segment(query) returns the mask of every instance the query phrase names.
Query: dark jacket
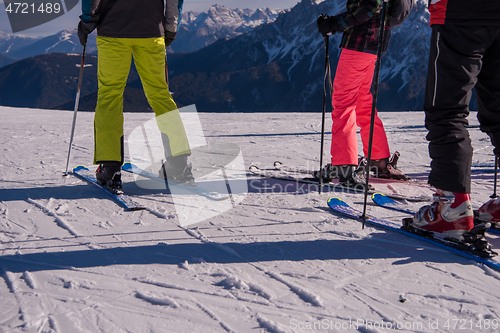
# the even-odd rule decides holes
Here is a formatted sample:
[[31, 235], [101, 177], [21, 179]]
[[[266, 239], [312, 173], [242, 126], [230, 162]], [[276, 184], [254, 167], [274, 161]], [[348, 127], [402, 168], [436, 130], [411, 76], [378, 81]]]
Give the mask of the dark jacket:
[[82, 0], [82, 13], [81, 20], [90, 26], [90, 28], [97, 28], [97, 34], [100, 36], [122, 38], [140, 38], [163, 37], [166, 30], [173, 33], [177, 32], [183, 3], [183, 0]]
[[[346, 5], [347, 11], [333, 17], [338, 23], [338, 31], [343, 31], [342, 41], [340, 47], [357, 51], [376, 54], [380, 36], [380, 24], [381, 18], [382, 0], [348, 0]], [[383, 52], [387, 51], [391, 34], [390, 27], [386, 24], [384, 36]]]
[[456, 24], [486, 26], [495, 25], [500, 25], [500, 0], [429, 0], [429, 11], [431, 14], [430, 25], [437, 24], [443, 24], [446, 22]]

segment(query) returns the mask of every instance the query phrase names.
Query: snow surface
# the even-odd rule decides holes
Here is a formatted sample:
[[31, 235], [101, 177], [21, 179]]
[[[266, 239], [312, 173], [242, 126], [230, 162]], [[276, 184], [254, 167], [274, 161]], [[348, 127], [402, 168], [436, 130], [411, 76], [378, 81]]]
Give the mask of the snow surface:
[[[65, 167], [73, 112], [0, 107], [2, 154], [0, 165], [0, 332], [392, 332], [499, 332], [491, 324], [500, 321], [500, 273], [431, 245], [404, 236], [368, 226], [363, 230], [359, 222], [334, 215], [327, 209], [326, 200], [333, 194], [361, 209], [362, 195], [339, 193], [318, 193], [299, 186], [285, 186], [290, 183], [248, 176], [248, 195], [233, 208], [199, 223], [181, 228], [172, 196], [163, 191], [138, 187], [130, 174], [123, 174], [124, 190], [149, 208], [143, 211], [126, 212], [98, 189], [72, 176], [62, 177]], [[291, 165], [315, 167], [319, 162], [321, 113], [277, 113], [225, 114], [201, 113], [200, 120], [208, 144], [228, 143], [240, 145], [246, 169], [252, 163], [268, 169], [276, 159]], [[430, 168], [422, 112], [381, 113], [392, 149], [401, 151], [400, 168], [416, 178], [424, 179]], [[93, 113], [79, 112], [70, 166], [91, 164], [93, 152]], [[471, 115], [471, 135], [475, 149], [474, 162], [491, 163], [493, 158], [490, 140], [478, 129], [475, 115]], [[472, 196], [474, 208], [487, 201], [493, 190], [493, 174], [474, 172]], [[125, 136], [153, 117], [150, 113], [125, 114]], [[396, 221], [406, 216], [368, 204], [369, 213]], [[491, 242], [499, 248], [498, 239], [491, 237]], [[193, 197], [189, 204], [196, 205], [199, 198]]]

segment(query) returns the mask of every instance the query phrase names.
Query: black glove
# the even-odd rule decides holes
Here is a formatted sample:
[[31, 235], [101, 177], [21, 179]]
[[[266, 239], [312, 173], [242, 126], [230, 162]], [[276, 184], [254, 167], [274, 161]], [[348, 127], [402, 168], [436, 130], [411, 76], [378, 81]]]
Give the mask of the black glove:
[[176, 37], [177, 33], [178, 32], [172, 32], [165, 30], [165, 46], [168, 47], [172, 44]]
[[327, 36], [338, 31], [340, 31], [338, 23], [335, 17], [330, 16], [323, 14], [318, 17], [317, 22], [318, 32], [322, 34], [323, 36]]
[[86, 23], [81, 20], [80, 21], [78, 25], [78, 35], [80, 42], [82, 46], [85, 46], [87, 42], [88, 34], [89, 34], [95, 29], [96, 25], [95, 23], [91, 22]]

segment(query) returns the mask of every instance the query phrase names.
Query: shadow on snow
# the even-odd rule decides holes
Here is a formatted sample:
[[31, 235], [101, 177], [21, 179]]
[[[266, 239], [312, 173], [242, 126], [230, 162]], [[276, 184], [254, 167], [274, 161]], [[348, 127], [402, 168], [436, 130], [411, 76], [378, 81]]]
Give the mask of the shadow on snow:
[[155, 245], [93, 249], [73, 251], [33, 253], [0, 256], [0, 267], [11, 272], [66, 270], [112, 266], [117, 265], [148, 265], [152, 264], [169, 265], [178, 265], [186, 261], [192, 264], [203, 262], [220, 264], [265, 262], [278, 261], [291, 261], [296, 262], [306, 260], [348, 260], [395, 259], [392, 265], [405, 264], [416, 262], [460, 262], [464, 264], [472, 264], [470, 260], [464, 259], [437, 248], [426, 245], [418, 241], [413, 241], [388, 233], [372, 233], [368, 238], [349, 240], [308, 240], [244, 243], [187, 243], [167, 244], [165, 240]]

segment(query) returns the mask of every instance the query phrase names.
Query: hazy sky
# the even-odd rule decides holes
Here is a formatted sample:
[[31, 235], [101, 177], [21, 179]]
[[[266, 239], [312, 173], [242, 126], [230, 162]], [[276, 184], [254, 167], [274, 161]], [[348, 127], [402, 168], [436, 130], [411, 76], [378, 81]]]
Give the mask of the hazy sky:
[[[262, 8], [282, 9], [291, 8], [300, 1], [298, 0], [272, 0], [272, 3], [268, 0], [253, 0], [249, 1], [239, 0], [207, 0], [195, 1], [185, 0], [184, 5], [184, 11], [195, 11], [202, 12], [207, 10], [211, 5], [216, 4], [222, 5], [229, 8], [249, 8], [253, 9]], [[33, 28], [17, 33], [18, 35], [41, 36], [46, 36], [54, 34], [64, 29], [76, 28], [81, 12], [81, 6], [79, 3], [75, 8], [64, 15], [54, 20]], [[12, 33], [12, 32], [3, 0], [0, 0], [0, 31], [7, 33]]]

